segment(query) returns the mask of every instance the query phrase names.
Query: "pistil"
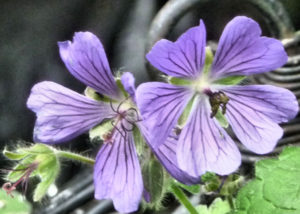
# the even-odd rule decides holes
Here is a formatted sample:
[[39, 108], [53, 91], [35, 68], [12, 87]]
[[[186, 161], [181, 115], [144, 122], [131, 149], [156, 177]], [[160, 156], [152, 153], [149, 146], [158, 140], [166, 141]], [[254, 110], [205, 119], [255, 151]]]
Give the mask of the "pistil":
[[6, 191], [6, 193], [12, 197], [13, 197], [12, 193], [17, 187], [21, 182], [23, 189], [24, 187], [24, 193], [26, 193], [27, 188], [28, 180], [30, 176], [37, 168], [39, 164], [37, 162], [33, 162], [33, 163], [29, 165], [29, 166], [24, 169], [6, 170], [9, 171], [24, 171], [24, 174], [14, 183], [13, 184], [9, 182], [3, 184], [2, 189]]

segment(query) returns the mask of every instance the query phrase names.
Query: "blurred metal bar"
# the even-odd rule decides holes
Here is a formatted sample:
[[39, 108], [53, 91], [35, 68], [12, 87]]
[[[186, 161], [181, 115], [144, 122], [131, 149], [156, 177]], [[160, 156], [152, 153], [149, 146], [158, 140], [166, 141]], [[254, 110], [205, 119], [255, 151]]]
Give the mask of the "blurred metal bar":
[[105, 201], [99, 201], [99, 203], [89, 210], [84, 214], [106, 214], [110, 211], [114, 210], [113, 207], [112, 201], [108, 200], [103, 200]]
[[41, 208], [34, 211], [34, 214], [60, 214], [67, 213], [75, 209], [79, 206], [87, 202], [88, 200], [93, 199], [94, 195], [93, 177], [92, 170], [89, 169], [79, 173], [79, 174], [67, 183], [67, 184], [60, 193], [50, 200], [47, 206], [42, 206]]
[[292, 35], [294, 31], [294, 28], [287, 12], [279, 0], [245, 0], [252, 4], [262, 13], [266, 23], [267, 23], [270, 31], [274, 37], [284, 38], [289, 35]]

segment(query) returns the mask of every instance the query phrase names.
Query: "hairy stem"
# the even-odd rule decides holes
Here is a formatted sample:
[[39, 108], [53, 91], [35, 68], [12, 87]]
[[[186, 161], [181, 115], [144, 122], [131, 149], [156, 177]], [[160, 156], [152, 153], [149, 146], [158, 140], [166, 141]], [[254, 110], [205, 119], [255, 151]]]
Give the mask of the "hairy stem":
[[171, 186], [171, 190], [172, 192], [175, 196], [180, 202], [180, 203], [184, 205], [186, 209], [191, 213], [189, 214], [198, 214], [197, 210], [194, 207], [190, 202], [187, 197], [184, 193], [176, 184], [172, 184]]
[[74, 160], [82, 162], [88, 164], [93, 165], [95, 164], [95, 160], [78, 154], [66, 151], [60, 151], [58, 150], [54, 152], [60, 157]]

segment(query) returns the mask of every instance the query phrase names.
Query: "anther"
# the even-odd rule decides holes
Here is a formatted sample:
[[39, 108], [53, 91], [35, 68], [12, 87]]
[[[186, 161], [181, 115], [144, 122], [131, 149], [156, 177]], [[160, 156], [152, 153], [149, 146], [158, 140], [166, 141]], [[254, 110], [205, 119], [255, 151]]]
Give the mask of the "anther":
[[213, 118], [217, 113], [219, 108], [221, 107], [223, 116], [226, 112], [226, 104], [228, 103], [229, 99], [224, 92], [220, 91], [218, 92], [212, 92], [206, 95], [210, 96], [209, 97], [209, 101], [211, 106], [211, 113], [210, 117]]

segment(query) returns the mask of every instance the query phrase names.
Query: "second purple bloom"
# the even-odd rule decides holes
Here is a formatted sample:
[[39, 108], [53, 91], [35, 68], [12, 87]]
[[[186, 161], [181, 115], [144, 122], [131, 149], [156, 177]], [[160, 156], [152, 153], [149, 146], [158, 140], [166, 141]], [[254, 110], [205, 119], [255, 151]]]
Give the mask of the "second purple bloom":
[[[103, 143], [97, 155], [94, 170], [95, 199], [112, 199], [115, 207], [119, 212], [128, 213], [138, 209], [144, 190], [143, 180], [139, 160], [137, 153], [133, 134], [133, 130], [141, 131], [143, 136], [147, 139], [148, 135], [147, 127], [143, 125], [136, 105], [134, 79], [131, 73], [126, 72], [119, 79], [113, 76], [103, 47], [99, 39], [93, 34], [89, 32], [77, 32], [72, 41], [58, 42], [61, 58], [72, 75], [88, 86], [89, 96], [84, 96], [53, 82], [46, 81], [36, 84], [32, 89], [26, 105], [37, 114], [37, 118], [34, 130], [34, 141], [49, 144], [65, 142], [99, 125], [108, 124], [108, 128], [101, 135]], [[186, 184], [197, 183], [198, 179], [190, 176], [178, 168], [175, 152], [176, 148], [172, 141], [166, 141], [159, 147], [153, 148], [153, 152], [173, 177]]]
[[[246, 86], [222, 85], [224, 78], [234, 78], [271, 71], [285, 64], [287, 60], [287, 55], [280, 41], [274, 39], [261, 36], [261, 29], [255, 21], [246, 17], [236, 17], [227, 24], [221, 37], [212, 63], [205, 63], [206, 30], [202, 20], [199, 26], [190, 28], [174, 42], [163, 39], [157, 42], [147, 56], [148, 61], [156, 68], [175, 79], [179, 78], [185, 80], [178, 84], [170, 84], [158, 82], [145, 83], [137, 88], [137, 103], [143, 117], [151, 133], [150, 142], [155, 147], [166, 140], [170, 134], [175, 133], [177, 142], [177, 159], [180, 168], [193, 176], [200, 176], [208, 171], [223, 175], [229, 174], [236, 170], [241, 162], [241, 156], [238, 148], [216, 118], [218, 114], [224, 115], [235, 134], [244, 146], [255, 153], [262, 154], [272, 151], [278, 140], [282, 137], [283, 131], [278, 123], [286, 122], [295, 117], [298, 111], [298, 104], [294, 94], [285, 89], [268, 85], [250, 85]], [[185, 111], [189, 113], [188, 119], [182, 124], [177, 123]]]

